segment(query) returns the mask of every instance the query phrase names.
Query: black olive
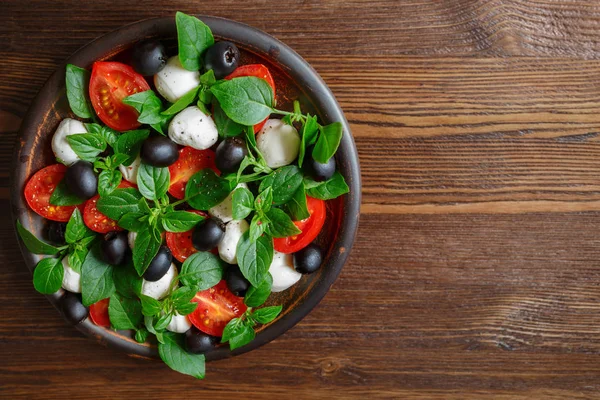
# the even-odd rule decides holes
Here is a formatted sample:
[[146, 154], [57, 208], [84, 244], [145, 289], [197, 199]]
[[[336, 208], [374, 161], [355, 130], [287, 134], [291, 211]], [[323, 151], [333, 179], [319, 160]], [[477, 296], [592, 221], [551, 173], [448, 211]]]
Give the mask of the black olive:
[[293, 261], [295, 269], [299, 272], [303, 274], [309, 274], [314, 272], [319, 269], [322, 263], [322, 252], [320, 248], [315, 244], [311, 243], [305, 248], [300, 250], [293, 255]]
[[172, 255], [168, 247], [165, 246], [161, 246], [157, 254], [151, 262], [148, 267], [143, 276], [146, 281], [154, 282], [160, 280], [167, 272], [170, 268], [172, 260]]
[[161, 136], [155, 136], [147, 139], [142, 145], [140, 155], [142, 160], [147, 164], [157, 167], [168, 167], [177, 161], [179, 157], [179, 150], [177, 145], [167, 137]]
[[106, 262], [112, 265], [121, 265], [124, 261], [129, 248], [128, 245], [128, 238], [126, 232], [110, 232], [105, 235], [101, 244], [101, 248], [103, 257]]
[[229, 265], [226, 270], [224, 276], [228, 289], [236, 296], [240, 297], [244, 297], [246, 293], [250, 286], [249, 281], [245, 278], [240, 269], [238, 265]]
[[217, 246], [223, 238], [225, 231], [223, 226], [214, 219], [210, 218], [198, 223], [192, 234], [192, 241], [193, 245], [197, 250], [204, 251], [209, 251]]
[[98, 178], [94, 171], [93, 165], [89, 162], [80, 160], [69, 167], [66, 172], [64, 178], [67, 188], [71, 193], [83, 199], [88, 199], [94, 196], [97, 192]]
[[88, 317], [88, 309], [83, 305], [79, 296], [73, 293], [69, 292], [65, 292], [65, 294], [61, 297], [60, 302], [60, 307], [62, 312], [65, 317], [70, 323], [75, 325], [81, 322]]
[[48, 226], [48, 234], [47, 234], [49, 241], [55, 244], [65, 244], [65, 239], [66, 223], [51, 221]]
[[215, 161], [217, 167], [221, 172], [226, 173], [237, 172], [242, 161], [248, 153], [247, 147], [244, 141], [236, 137], [231, 138], [227, 138], [220, 143], [216, 150], [216, 157]]
[[165, 48], [163, 44], [156, 40], [146, 40], [135, 45], [132, 52], [132, 65], [136, 72], [142, 75], [147, 76], [153, 75], [161, 71], [165, 66], [167, 62], [167, 56]]
[[209, 335], [201, 331], [194, 327], [191, 327], [185, 334], [185, 345], [186, 349], [189, 353], [200, 354], [206, 353], [214, 348], [219, 341], [219, 338]]
[[227, 41], [218, 41], [206, 51], [204, 57], [204, 65], [206, 70], [213, 70], [216, 79], [222, 79], [233, 72], [238, 66], [240, 57], [240, 53], [235, 44]]
[[306, 154], [304, 165], [305, 171], [316, 181], [322, 181], [330, 179], [334, 174], [336, 170], [336, 165], [335, 158], [331, 157], [327, 163], [320, 163], [312, 157], [312, 148], [308, 148]]

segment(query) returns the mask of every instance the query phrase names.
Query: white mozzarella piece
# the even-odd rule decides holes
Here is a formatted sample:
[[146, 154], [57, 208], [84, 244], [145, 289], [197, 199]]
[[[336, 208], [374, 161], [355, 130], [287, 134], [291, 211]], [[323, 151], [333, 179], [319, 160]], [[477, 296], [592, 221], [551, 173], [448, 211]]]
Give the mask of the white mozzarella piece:
[[59, 125], [52, 139], [51, 147], [56, 158], [61, 162], [68, 166], [71, 165], [80, 160], [79, 156], [73, 151], [67, 140], [67, 136], [77, 134], [88, 133], [83, 123], [77, 120], [70, 118], [64, 118]]
[[137, 232], [129, 231], [128, 234], [128, 242], [130, 249], [132, 249], [133, 250], [137, 236]]
[[186, 108], [176, 115], [169, 124], [168, 133], [169, 138], [174, 142], [181, 145], [191, 147], [198, 150], [208, 149], [216, 143], [218, 139], [218, 131], [212, 117], [204, 113], [201, 109], [196, 106], [191, 106]]
[[[222, 202], [210, 209], [208, 211], [211, 216], [218, 219], [223, 223], [227, 223], [233, 219], [232, 212], [232, 200], [233, 190]], [[247, 183], [239, 183], [234, 190], [241, 187], [247, 189], [248, 189]]]
[[61, 262], [64, 269], [64, 273], [62, 283], [62, 288], [70, 292], [77, 293], [81, 293], [81, 275], [73, 269], [71, 267], [68, 261], [68, 256], [63, 258]]
[[269, 271], [273, 279], [272, 292], [280, 292], [287, 289], [299, 281], [302, 275], [294, 269], [293, 262], [293, 258], [292, 254], [286, 254], [275, 251], [274, 252], [273, 260], [270, 266]]
[[172, 317], [171, 321], [166, 328], [168, 330], [175, 333], [185, 333], [190, 329], [192, 325], [187, 316], [180, 315], [176, 313]]
[[226, 226], [225, 233], [221, 241], [218, 246], [219, 255], [222, 260], [230, 264], [237, 264], [237, 244], [244, 233], [249, 230], [249, 225], [246, 220], [232, 220]]
[[153, 298], [159, 300], [165, 297], [169, 294], [169, 289], [173, 281], [177, 275], [177, 270], [176, 266], [172, 263], [168, 271], [162, 278], [155, 282], [151, 282], [143, 279], [142, 284], [141, 294], [143, 294]]
[[174, 103], [185, 94], [194, 89], [200, 85], [200, 75], [199, 71], [189, 71], [184, 68], [180, 62], [178, 56], [174, 56], [169, 58], [164, 68], [154, 76], [154, 81], [157, 91], [166, 99], [170, 102]]
[[291, 164], [295, 160], [298, 155], [301, 142], [300, 135], [294, 127], [285, 123], [278, 119], [269, 119], [261, 130], [257, 136], [257, 147], [262, 154], [267, 164], [271, 168], [276, 168]]
[[141, 159], [139, 155], [135, 159], [130, 166], [120, 165], [119, 168], [122, 174], [124, 179], [130, 183], [137, 184], [137, 175], [139, 167], [141, 163]]

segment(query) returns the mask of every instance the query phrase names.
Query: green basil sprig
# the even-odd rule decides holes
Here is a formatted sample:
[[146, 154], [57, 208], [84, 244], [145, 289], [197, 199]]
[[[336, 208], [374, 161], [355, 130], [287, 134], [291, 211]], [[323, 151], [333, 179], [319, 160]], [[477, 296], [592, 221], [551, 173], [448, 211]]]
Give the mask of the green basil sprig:
[[255, 335], [254, 327], [257, 323], [262, 324], [267, 324], [273, 321], [282, 312], [282, 306], [269, 306], [254, 311], [250, 308], [239, 318], [234, 318], [226, 325], [221, 339], [221, 343], [225, 343], [229, 342], [230, 349], [234, 350], [243, 346], [249, 343], [254, 339]]
[[201, 57], [205, 50], [214, 44], [214, 38], [209, 27], [197, 18], [185, 14], [177, 11], [176, 16], [177, 35], [178, 39], [179, 59], [184, 68], [191, 71], [198, 71], [201, 66]]

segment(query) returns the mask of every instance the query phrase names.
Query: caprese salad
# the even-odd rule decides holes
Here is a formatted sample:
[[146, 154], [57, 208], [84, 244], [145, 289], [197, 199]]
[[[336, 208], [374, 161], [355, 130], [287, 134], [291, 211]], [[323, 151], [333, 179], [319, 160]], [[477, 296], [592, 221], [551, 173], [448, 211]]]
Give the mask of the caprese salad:
[[17, 229], [28, 251], [51, 256], [41, 259], [34, 270], [33, 284], [39, 293], [52, 294], [64, 289], [60, 302], [67, 320], [77, 324], [88, 317], [97, 325], [118, 330], [134, 330], [137, 342], [144, 342], [155, 335], [160, 356], [171, 369], [199, 378], [204, 378], [204, 354], [223, 342], [236, 349], [254, 340], [256, 324], [269, 324], [281, 314], [281, 306], [262, 307], [271, 293], [283, 291], [322, 266], [323, 250], [314, 243], [326, 220], [325, 202], [349, 192], [343, 177], [336, 169], [335, 155], [344, 131], [340, 122], [322, 126], [316, 116], [303, 113], [297, 100], [291, 111], [276, 109], [277, 89], [268, 67], [260, 64], [239, 65], [240, 52], [233, 42], [215, 41], [209, 27], [196, 18], [177, 12], [178, 53], [169, 57], [162, 42], [148, 39], [133, 46], [130, 66], [116, 61], [96, 61], [90, 71], [70, 64], [66, 69], [66, 91], [71, 110], [76, 117], [63, 119], [50, 142], [57, 162], [36, 172], [25, 185], [24, 196], [32, 211], [51, 221], [47, 224], [47, 242], [37, 238], [17, 221]]

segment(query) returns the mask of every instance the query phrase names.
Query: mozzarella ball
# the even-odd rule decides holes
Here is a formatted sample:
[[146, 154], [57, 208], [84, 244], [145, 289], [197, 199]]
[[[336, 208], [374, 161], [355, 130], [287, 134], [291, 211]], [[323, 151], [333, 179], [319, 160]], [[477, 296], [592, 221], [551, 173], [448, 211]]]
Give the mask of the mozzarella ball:
[[130, 249], [132, 249], [133, 250], [137, 236], [137, 232], [129, 231], [128, 234], [128, 242]]
[[212, 118], [196, 106], [190, 106], [185, 109], [176, 115], [169, 124], [168, 133], [169, 138], [174, 142], [181, 145], [191, 147], [198, 150], [204, 150], [209, 148], [217, 142], [218, 138], [218, 132], [215, 124]]
[[[222, 202], [212, 208], [208, 210], [209, 215], [220, 220], [222, 223], [227, 223], [233, 219], [232, 212], [232, 200], [233, 190]], [[239, 183], [234, 190], [241, 187], [247, 189], [248, 189], [247, 183]]]
[[174, 103], [185, 94], [194, 89], [200, 85], [200, 75], [199, 71], [187, 71], [181, 64], [178, 56], [174, 56], [169, 58], [164, 68], [154, 76], [154, 81], [157, 91], [167, 100], [172, 103]]
[[269, 271], [273, 279], [272, 292], [280, 292], [287, 289], [299, 281], [302, 275], [294, 269], [293, 262], [293, 255], [281, 253], [277, 251], [274, 251], [273, 261], [270, 266]]
[[119, 168], [122, 174], [124, 179], [130, 183], [137, 184], [137, 175], [139, 167], [141, 163], [141, 159], [139, 155], [135, 159], [130, 166], [120, 165]]
[[172, 317], [171, 321], [166, 328], [168, 330], [175, 333], [184, 333], [190, 329], [192, 325], [187, 316], [180, 315], [176, 313]]
[[158, 281], [152, 282], [143, 279], [142, 284], [141, 294], [143, 294], [153, 298], [159, 300], [165, 297], [169, 294], [169, 290], [170, 286], [177, 275], [177, 270], [176, 266], [172, 263], [169, 269], [165, 275], [160, 279]]
[[68, 256], [63, 258], [61, 262], [64, 269], [64, 273], [62, 283], [62, 288], [70, 292], [77, 293], [81, 293], [81, 276], [79, 273], [72, 269], [68, 261]]
[[57, 160], [68, 166], [69, 166], [80, 160], [79, 156], [73, 151], [67, 140], [67, 136], [77, 134], [88, 133], [83, 123], [77, 120], [70, 118], [64, 118], [59, 125], [52, 139], [51, 148]]
[[222, 260], [230, 264], [237, 264], [237, 244], [244, 233], [249, 230], [249, 225], [246, 220], [232, 220], [226, 226], [225, 233], [221, 241], [218, 246], [219, 255]]
[[276, 168], [291, 164], [298, 156], [301, 140], [299, 133], [293, 126], [289, 125], [278, 119], [269, 119], [258, 134], [257, 139], [257, 147], [262, 154], [267, 164], [271, 168]]

